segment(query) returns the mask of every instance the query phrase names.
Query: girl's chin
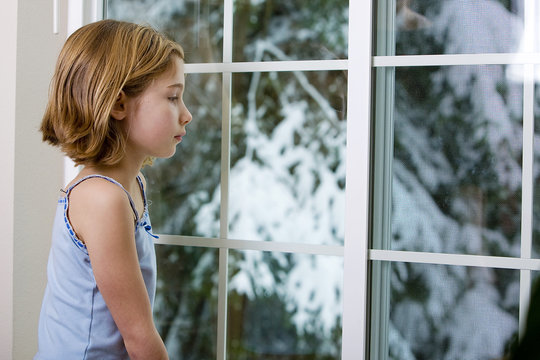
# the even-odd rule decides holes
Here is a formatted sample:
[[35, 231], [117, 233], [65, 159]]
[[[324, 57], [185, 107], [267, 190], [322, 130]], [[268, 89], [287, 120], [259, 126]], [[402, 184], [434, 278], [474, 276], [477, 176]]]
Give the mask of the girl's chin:
[[161, 158], [166, 159], [170, 158], [175, 155], [176, 151], [176, 145], [178, 144], [175, 144], [175, 145], [168, 149], [167, 150], [163, 149], [162, 151], [158, 152], [157, 151], [150, 157], [157, 158]]
[[170, 158], [174, 156], [176, 152], [176, 147], [174, 147], [172, 151], [163, 155], [164, 156], [160, 156], [158, 157], [163, 158], [167, 159]]

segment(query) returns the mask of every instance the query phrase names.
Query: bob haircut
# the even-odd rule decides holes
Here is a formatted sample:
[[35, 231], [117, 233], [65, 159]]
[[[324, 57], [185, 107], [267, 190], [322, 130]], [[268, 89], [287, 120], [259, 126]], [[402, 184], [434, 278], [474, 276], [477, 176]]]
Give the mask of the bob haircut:
[[111, 111], [121, 91], [129, 97], [135, 97], [141, 94], [153, 80], [172, 68], [176, 56], [184, 61], [184, 52], [181, 46], [150, 27], [113, 20], [104, 20], [81, 27], [69, 37], [60, 52], [49, 90], [49, 99], [40, 129], [44, 141], [57, 146], [78, 165], [98, 164], [113, 165], [119, 162], [125, 154], [126, 134], [122, 129], [120, 122], [111, 117]]

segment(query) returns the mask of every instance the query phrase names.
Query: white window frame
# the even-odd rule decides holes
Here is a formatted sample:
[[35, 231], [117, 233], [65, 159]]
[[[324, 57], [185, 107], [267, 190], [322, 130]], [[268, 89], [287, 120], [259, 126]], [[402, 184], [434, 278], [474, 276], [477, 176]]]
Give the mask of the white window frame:
[[[523, 71], [523, 138], [521, 220], [521, 252], [520, 257], [507, 257], [403, 251], [381, 250], [370, 248], [368, 252], [368, 261], [391, 262], [402, 262], [457, 266], [469, 266], [520, 270], [519, 319], [519, 335], [523, 335], [531, 290], [531, 272], [540, 270], [540, 259], [532, 259], [533, 182], [534, 150], [533, 146], [534, 128], [534, 93], [535, 67], [540, 67], [540, 53], [536, 52], [534, 48], [536, 34], [537, 10], [535, 0], [524, 0], [524, 33], [533, 35], [525, 37], [523, 52], [519, 53], [432, 55], [396, 56], [392, 54], [388, 56], [373, 56], [372, 60], [374, 69], [394, 69], [398, 67], [429, 66], [484, 65], [522, 65]], [[388, 354], [382, 353], [378, 359], [386, 359]], [[385, 350], [384, 343], [376, 342], [377, 346], [381, 346]], [[393, 5], [392, 0], [388, 2]]]
[[[520, 302], [519, 327], [522, 332], [531, 289], [531, 271], [540, 270], [540, 259], [531, 259], [532, 239], [532, 214], [533, 188], [534, 74], [535, 66], [540, 66], [540, 53], [534, 51], [532, 38], [523, 53], [506, 54], [429, 55], [415, 56], [372, 56], [372, 17], [374, 11], [372, 1], [349, 1], [349, 47], [347, 60], [258, 62], [232, 62], [233, 24], [233, 0], [224, 0], [223, 62], [185, 65], [186, 74], [211, 73], [222, 73], [222, 106], [221, 211], [219, 239], [172, 235], [161, 235], [158, 243], [167, 245], [194, 246], [219, 249], [218, 325], [217, 360], [226, 360], [227, 299], [228, 263], [229, 249], [283, 252], [344, 257], [344, 279], [342, 360], [361, 360], [370, 358], [367, 354], [369, 333], [368, 317], [369, 289], [368, 268], [370, 261], [392, 262], [392, 261], [460, 266], [477, 266], [520, 270]], [[484, 65], [487, 64], [514, 64], [523, 65], [524, 76], [522, 210], [521, 254], [520, 258], [456, 254], [446, 254], [369, 249], [371, 141], [371, 129], [372, 71], [379, 68], [387, 68], [419, 66]], [[229, 155], [231, 108], [231, 82], [233, 73], [258, 72], [323, 71], [326, 70], [348, 70], [346, 199], [345, 238], [344, 246], [315, 245], [294, 243], [250, 241], [230, 239], [228, 235], [228, 196], [230, 161]], [[84, 24], [102, 18], [104, 9], [103, 0], [70, 0], [70, 32]], [[534, 33], [535, 13], [535, 0], [525, 0], [525, 30]], [[391, 9], [395, 0], [387, 0]]]
[[[224, 0], [224, 9], [223, 62], [217, 63], [185, 64], [185, 74], [217, 73], [222, 75], [222, 126], [220, 232], [219, 238], [211, 238], [160, 234], [156, 244], [183, 246], [193, 246], [219, 249], [218, 314], [216, 360], [226, 360], [226, 346], [228, 279], [228, 268], [229, 250], [253, 250], [344, 257], [344, 246], [306, 244], [287, 242], [266, 242], [230, 239], [228, 235], [228, 204], [230, 161], [231, 87], [232, 73], [315, 71], [348, 70], [350, 60], [329, 60], [242, 62], [233, 62], [233, 0]], [[70, 19], [68, 29], [69, 34], [82, 25], [104, 18], [105, 0], [70, 0]], [[351, 160], [347, 170], [347, 176], [360, 177], [364, 182], [357, 185], [347, 185], [346, 193], [362, 194], [367, 206], [367, 190], [368, 178], [367, 168], [369, 152], [365, 152], [360, 164], [364, 168], [351, 171], [356, 166]], [[363, 148], [368, 148], [368, 133], [357, 126], [369, 126], [369, 117], [365, 117], [363, 121], [357, 120], [358, 125], [351, 125], [349, 119], [347, 133], [355, 132], [365, 139], [355, 138], [348, 135], [347, 142], [361, 144]], [[349, 201], [349, 213], [354, 213], [362, 202], [361, 198], [359, 202]], [[365, 71], [369, 74], [370, 58], [365, 56], [364, 61]], [[351, 355], [342, 358], [358, 359], [357, 350], [350, 350]], [[363, 235], [362, 241], [367, 245], [367, 231], [360, 231]], [[347, 149], [347, 156], [353, 159], [356, 157]], [[356, 280], [351, 280], [351, 284], [356, 287], [358, 276], [355, 276]], [[66, 159], [66, 167], [72, 168], [72, 163]], [[361, 276], [367, 281], [364, 269]], [[366, 95], [369, 91], [369, 87], [364, 87]], [[363, 213], [367, 215], [367, 207], [363, 208]], [[351, 231], [346, 229], [345, 239]], [[354, 102], [349, 100], [349, 110]], [[66, 173], [66, 181], [72, 175]], [[362, 254], [367, 255], [365, 245]], [[351, 6], [358, 6], [352, 0]], [[353, 266], [358, 261], [350, 261]], [[364, 225], [367, 230], [367, 218]], [[350, 343], [358, 343], [357, 339]], [[363, 317], [366, 311], [361, 311]], [[359, 130], [354, 132], [355, 126]], [[366, 337], [362, 333], [361, 338]]]

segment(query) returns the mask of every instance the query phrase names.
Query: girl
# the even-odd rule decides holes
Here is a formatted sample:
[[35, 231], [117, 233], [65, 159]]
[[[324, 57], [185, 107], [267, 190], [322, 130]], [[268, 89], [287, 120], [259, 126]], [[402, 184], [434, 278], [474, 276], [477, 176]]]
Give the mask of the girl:
[[52, 242], [47, 271], [48, 279], [39, 322], [39, 350], [34, 359], [169, 359], [165, 347], [153, 323], [152, 308], [156, 286], [156, 260], [145, 193], [145, 181], [139, 170], [153, 157], [171, 157], [186, 132], [185, 128], [192, 118], [182, 99], [184, 84], [184, 54], [181, 47], [149, 27], [111, 20], [104, 20], [83, 27], [70, 36], [60, 53], [52, 83], [48, 103], [41, 127], [44, 141], [60, 147], [75, 163], [83, 166], [78, 176], [62, 191], [53, 228]]

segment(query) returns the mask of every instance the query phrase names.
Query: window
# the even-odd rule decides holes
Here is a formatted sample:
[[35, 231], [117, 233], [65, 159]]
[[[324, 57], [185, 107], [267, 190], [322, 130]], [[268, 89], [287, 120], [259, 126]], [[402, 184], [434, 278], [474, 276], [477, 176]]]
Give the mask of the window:
[[537, 253], [538, 212], [534, 211], [533, 196], [538, 177], [533, 126], [539, 97], [533, 85], [534, 64], [530, 56], [534, 51], [537, 18], [534, 1], [427, 1], [397, 2], [395, 8], [384, 1], [377, 1], [375, 6], [374, 81], [373, 210], [370, 252], [371, 286], [370, 359], [478, 359], [501, 358], [523, 325], [531, 284], [531, 270], [538, 269]]
[[532, 0], [291, 1], [277, 0], [108, 0], [103, 7], [105, 17], [150, 23], [180, 42], [186, 50], [187, 91], [184, 99], [195, 117], [176, 156], [144, 170], [149, 182], [154, 228], [161, 236], [158, 247], [159, 285], [155, 319], [173, 359], [414, 359], [499, 358], [523, 327], [534, 273], [540, 269], [540, 205], [535, 196], [539, 180], [537, 141], [540, 97], [534, 78], [540, 71], [536, 25], [540, 7]]
[[333, 359], [341, 356], [345, 195], [346, 183], [348, 0], [275, 1], [221, 0], [147, 1], [107, 0], [105, 17], [151, 24], [182, 44], [186, 54], [186, 86], [185, 101], [194, 118], [176, 155], [171, 159], [159, 160], [151, 167], [143, 169], [149, 185], [150, 209], [154, 230], [161, 235], [157, 249], [159, 282], [154, 317], [172, 359]]

